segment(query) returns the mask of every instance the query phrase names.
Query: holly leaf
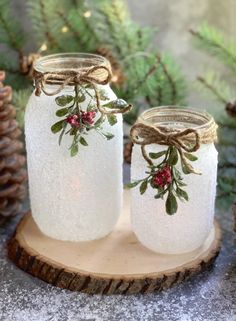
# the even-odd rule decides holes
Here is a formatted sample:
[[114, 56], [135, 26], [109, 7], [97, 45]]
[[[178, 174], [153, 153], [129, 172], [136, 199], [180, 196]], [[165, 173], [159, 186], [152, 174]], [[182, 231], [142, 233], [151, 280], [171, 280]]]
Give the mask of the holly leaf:
[[67, 128], [67, 124], [68, 123], [64, 122], [62, 131], [61, 132], [59, 138], [59, 145], [61, 145], [61, 143], [64, 133], [65, 135], [66, 126]]
[[65, 121], [63, 120], [60, 121], [51, 126], [51, 130], [54, 134], [57, 133], [62, 130], [63, 126]]
[[193, 161], [199, 160], [197, 159], [199, 158], [194, 155], [190, 153], [186, 153], [185, 151], [184, 155], [188, 160]]
[[163, 199], [164, 194], [168, 191], [163, 188], [159, 187], [158, 189], [158, 193], [154, 196], [155, 199], [159, 199], [162, 198]]
[[84, 137], [81, 136], [79, 140], [80, 144], [84, 146], [88, 146], [88, 144], [86, 140], [85, 141]]
[[152, 159], [157, 159], [166, 154], [166, 151], [160, 151], [162, 152], [152, 153], [153, 152], [149, 153], [149, 157]]
[[124, 185], [125, 189], [130, 189], [135, 187], [142, 181], [140, 180], [136, 180], [138, 181], [131, 182], [127, 184]]
[[73, 157], [77, 155], [78, 151], [78, 145], [77, 144], [73, 144], [70, 150], [71, 157]]
[[157, 194], [153, 197], [156, 199], [158, 199], [162, 198], [163, 200], [163, 194], [164, 196], [163, 192]]
[[106, 91], [101, 89], [100, 88], [99, 94], [99, 98], [102, 100], [109, 100], [109, 97]]
[[181, 199], [183, 199], [187, 201], [189, 200], [189, 198], [187, 192], [179, 188], [177, 188], [176, 191], [177, 196]]
[[84, 102], [86, 100], [86, 96], [81, 92], [78, 93], [77, 101], [80, 103]]
[[181, 164], [183, 172], [185, 173], [183, 174], [189, 174], [193, 173], [198, 175], [202, 175], [202, 172], [195, 169], [190, 165], [192, 164], [186, 163], [188, 164], [184, 164], [183, 160], [182, 163], [183, 164]]
[[61, 108], [63, 109], [58, 109], [56, 112], [56, 116], [60, 117], [64, 116], [68, 113], [69, 109], [70, 108]]
[[176, 213], [178, 208], [178, 206], [176, 198], [171, 191], [169, 191], [166, 201], [166, 205], [165, 203], [166, 209], [166, 213], [170, 215], [172, 215]]
[[187, 174], [191, 174], [192, 173], [190, 169], [191, 167], [192, 169], [192, 166], [188, 164], [188, 166], [185, 165], [187, 164], [184, 164], [181, 160], [181, 165], [183, 173], [187, 175]]
[[72, 136], [76, 135], [76, 134], [78, 130], [78, 128], [72, 127], [69, 132], [70, 136]]
[[172, 146], [170, 149], [170, 154], [168, 159], [168, 163], [173, 166], [177, 164], [178, 160], [178, 153], [176, 148]]
[[178, 185], [182, 187], [187, 186], [187, 184], [186, 184], [180, 180], [178, 180]]
[[88, 113], [90, 111], [96, 111], [95, 105], [94, 104], [90, 102], [88, 106], [87, 105], [87, 109]]
[[104, 119], [102, 115], [100, 118], [99, 116], [99, 118], [94, 124], [95, 127], [101, 127], [99, 126], [103, 123]]
[[64, 95], [56, 97], [55, 102], [56, 100], [56, 104], [62, 107], [66, 106], [68, 104], [74, 100], [74, 97], [70, 95]]
[[141, 183], [140, 188], [140, 194], [142, 195], [146, 192], [148, 184], [148, 182], [149, 181], [145, 180]]
[[110, 140], [115, 137], [114, 136], [114, 135], [110, 133], [103, 133], [103, 135], [107, 138], [105, 139]]
[[121, 99], [115, 99], [117, 100], [111, 101], [108, 103], [102, 106], [104, 107], [112, 109], [119, 109], [121, 110], [128, 107], [129, 105], [125, 100]]
[[112, 114], [111, 115], [107, 115], [107, 117], [108, 121], [111, 126], [115, 125], [117, 123], [117, 119], [116, 115]]

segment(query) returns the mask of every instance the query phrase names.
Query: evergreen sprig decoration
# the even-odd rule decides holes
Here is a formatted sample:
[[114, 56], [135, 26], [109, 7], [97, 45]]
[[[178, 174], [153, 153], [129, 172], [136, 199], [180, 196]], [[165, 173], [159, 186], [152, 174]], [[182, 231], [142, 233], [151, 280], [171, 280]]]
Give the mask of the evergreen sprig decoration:
[[[127, 188], [133, 188], [140, 184], [139, 190], [141, 195], [144, 194], [149, 186], [156, 190], [155, 199], [164, 199], [164, 197], [167, 193], [165, 204], [167, 214], [172, 215], [177, 212], [178, 208], [177, 198], [182, 201], [188, 201], [188, 194], [182, 187], [186, 186], [183, 180], [182, 174], [201, 174], [200, 172], [195, 170], [189, 162], [196, 161], [198, 158], [194, 155], [192, 153], [198, 150], [200, 146], [200, 137], [196, 129], [188, 128], [182, 131], [173, 132], [169, 132], [166, 127], [160, 126], [156, 127], [144, 124], [145, 123], [136, 123], [131, 129], [131, 137], [133, 142], [141, 146], [141, 149], [143, 157], [148, 163], [148, 170], [144, 173], [148, 174], [145, 178], [132, 182], [126, 185]], [[164, 145], [168, 145], [167, 149], [157, 153], [150, 152], [148, 156], [144, 147], [154, 143]], [[190, 145], [185, 143], [185, 138], [189, 135], [193, 135], [195, 141], [196, 142]], [[180, 160], [182, 173], [175, 167]], [[152, 162], [153, 160], [160, 162], [156, 164]]]
[[[54, 134], [59, 133], [59, 145], [60, 145], [64, 135], [70, 135], [72, 138], [72, 142], [70, 148], [70, 153], [72, 157], [78, 154], [79, 149], [79, 145], [88, 146], [86, 138], [90, 131], [94, 130], [104, 138], [110, 141], [114, 136], [112, 133], [103, 131], [102, 125], [107, 120], [110, 126], [114, 126], [117, 122], [116, 112], [122, 113], [128, 111], [131, 107], [123, 99], [118, 99], [114, 101], [110, 101], [104, 104], [103, 105], [103, 109], [105, 108], [110, 111], [104, 114], [96, 103], [95, 97], [91, 93], [91, 87], [88, 85], [80, 86], [76, 85], [74, 88], [75, 95], [63, 95], [59, 96], [55, 99], [57, 106], [62, 107], [55, 112], [58, 117], [63, 117], [63, 119], [52, 125], [51, 130]], [[81, 104], [86, 100], [86, 96], [90, 96], [90, 101], [87, 106], [86, 111], [82, 109]], [[99, 95], [103, 101], [109, 100], [104, 91], [100, 91]]]
[[[107, 119], [111, 127], [117, 123], [116, 114], [128, 112], [133, 106], [118, 98], [114, 101], [110, 101], [104, 90], [98, 88], [98, 85], [108, 85], [112, 76], [109, 63], [104, 59], [103, 63], [96, 61], [97, 56], [83, 59], [83, 63], [84, 67], [79, 68], [76, 70], [70, 69], [60, 70], [60, 63], [56, 72], [40, 72], [36, 69], [34, 70], [35, 88], [36, 86], [35, 95], [40, 96], [42, 92], [48, 96], [55, 96], [61, 92], [67, 85], [74, 85], [74, 95], [63, 95], [57, 96], [55, 100], [57, 105], [64, 108], [57, 109], [56, 115], [64, 118], [52, 125], [51, 130], [55, 134], [60, 132], [59, 141], [60, 146], [63, 136], [68, 134], [73, 137], [72, 143], [70, 147], [71, 156], [77, 155], [79, 148], [79, 144], [89, 146], [85, 138], [92, 129], [108, 140], [112, 139], [115, 136], [109, 132], [105, 133], [102, 126]], [[44, 87], [47, 83], [59, 85], [56, 90], [49, 90]], [[86, 104], [86, 110], [82, 110], [82, 104], [89, 98], [88, 104]], [[101, 104], [101, 100], [108, 100], [108, 103]], [[51, 55], [49, 60], [56, 56]], [[92, 65], [89, 67], [86, 65]]]
[[[145, 108], [151, 106], [180, 104], [184, 106], [186, 94], [186, 83], [177, 65], [171, 57], [156, 50], [152, 45], [154, 29], [141, 27], [132, 21], [127, 7], [124, 0], [77, 1], [55, 0], [27, 0], [28, 14], [32, 21], [34, 32], [29, 39], [36, 42], [35, 53], [46, 54], [58, 52], [84, 52], [99, 53], [110, 59], [114, 73], [112, 80], [112, 86], [117, 95], [128, 101], [134, 102], [135, 108], [123, 118], [129, 124], [133, 124], [138, 116], [141, 107]], [[11, 71], [9, 80], [15, 88], [22, 89], [30, 86], [30, 81], [20, 65], [18, 54], [11, 60], [6, 53], [0, 63], [0, 67]], [[8, 19], [13, 34], [18, 36], [20, 28], [13, 26], [14, 19]], [[4, 0], [3, 12], [10, 12], [11, 1]], [[25, 54], [25, 42], [21, 42], [18, 47], [22, 52], [24, 57], [28, 58], [29, 54]], [[9, 49], [15, 50], [9, 38], [5, 40]], [[0, 19], [0, 32], [4, 29]], [[28, 61], [29, 69], [31, 59], [20, 59]], [[10, 67], [2, 66], [5, 61]]]
[[[130, 189], [139, 185], [140, 195], [144, 194], [148, 188], [152, 188], [156, 190], [155, 199], [165, 198], [166, 213], [170, 215], [175, 214], [178, 209], [177, 199], [184, 201], [188, 201], [188, 194], [182, 187], [186, 186], [184, 179], [184, 175], [195, 174], [201, 175], [201, 172], [195, 169], [190, 163], [198, 160], [197, 156], [193, 154], [198, 151], [202, 144], [213, 144], [217, 139], [217, 126], [212, 116], [206, 113], [188, 109], [168, 107], [161, 107], [150, 109], [142, 113], [137, 122], [131, 127], [130, 134], [132, 142], [141, 147], [141, 153], [147, 164], [147, 171], [145, 171], [146, 177], [136, 180], [125, 186]], [[158, 152], [151, 152], [151, 146], [154, 144], [165, 147]], [[147, 153], [146, 146], [150, 147]]]
[[208, 71], [197, 78], [198, 82], [197, 88], [201, 91], [210, 95], [225, 107], [222, 110], [216, 109], [212, 111], [219, 125], [219, 146], [218, 144], [219, 154], [218, 183], [217, 203], [220, 207], [227, 208], [236, 201], [236, 143], [235, 139], [236, 131], [236, 104], [235, 100], [236, 94], [235, 86], [236, 66], [236, 41], [226, 36], [219, 30], [204, 23], [198, 30], [190, 30], [198, 47], [217, 59], [228, 69], [232, 76], [225, 80], [220, 74], [215, 71]]

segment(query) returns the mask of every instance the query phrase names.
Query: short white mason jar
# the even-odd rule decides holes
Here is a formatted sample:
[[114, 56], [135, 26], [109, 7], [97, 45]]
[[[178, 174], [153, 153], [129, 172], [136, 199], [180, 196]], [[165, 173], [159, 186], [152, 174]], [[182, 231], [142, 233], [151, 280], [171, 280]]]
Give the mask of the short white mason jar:
[[[150, 185], [144, 194], [140, 196], [139, 187], [132, 188], [132, 202], [131, 217], [133, 230], [141, 243], [148, 248], [156, 252], [168, 254], [178, 254], [192, 251], [200, 247], [207, 238], [213, 229], [214, 213], [214, 207], [216, 192], [217, 166], [217, 152], [213, 142], [206, 144], [202, 143], [199, 149], [194, 154], [199, 158], [192, 165], [203, 174], [199, 175], [191, 174], [183, 175], [184, 182], [188, 185], [184, 189], [188, 193], [189, 201], [182, 202], [178, 200], [178, 211], [173, 215], [167, 215], [165, 207], [166, 194], [163, 199], [154, 199], [156, 192]], [[142, 113], [137, 122], [142, 122], [158, 128], [158, 126], [168, 126], [171, 130], [178, 129], [195, 128], [202, 136], [212, 125], [216, 127], [213, 119], [209, 114], [194, 110], [169, 107], [156, 107], [148, 110]], [[131, 181], [139, 180], [143, 178], [147, 169], [147, 163], [142, 155], [140, 145], [134, 144], [132, 155], [131, 170]], [[156, 144], [146, 145], [147, 156], [151, 152], [156, 153], [167, 149], [168, 146], [165, 146]], [[175, 167], [181, 171], [180, 160]], [[163, 160], [164, 156], [159, 159]]]
[[[70, 135], [65, 135], [59, 147], [58, 136], [51, 132], [51, 126], [59, 120], [55, 113], [58, 108], [54, 98], [63, 95], [73, 95], [74, 86], [67, 85], [62, 91], [55, 96], [49, 96], [42, 93], [39, 98], [33, 93], [30, 98], [26, 109], [25, 120], [25, 131], [29, 180], [30, 199], [33, 218], [42, 232], [49, 236], [60, 240], [79, 241], [87, 241], [102, 238], [112, 231], [119, 217], [122, 207], [122, 163], [123, 159], [122, 152], [123, 144], [122, 115], [117, 114], [117, 123], [112, 127], [107, 120], [103, 123], [103, 131], [114, 135], [113, 139], [107, 140], [95, 131], [90, 131], [86, 138], [88, 146], [80, 146], [78, 154], [74, 158], [70, 156], [69, 148], [72, 139]], [[110, 68], [109, 62], [101, 56], [86, 54], [57, 54], [44, 57], [36, 61], [34, 69], [42, 74], [55, 73], [62, 70], [70, 72], [72, 67], [79, 72], [95, 66], [105, 66]], [[101, 99], [101, 105], [117, 99], [109, 85], [97, 85], [98, 91], [102, 90], [102, 95], [106, 97], [105, 102]], [[81, 109], [85, 110], [91, 100], [90, 95], [94, 95], [94, 91], [88, 87], [85, 101], [81, 103]], [[57, 89], [59, 85], [45, 83], [45, 87], [49, 92]], [[98, 111], [95, 121], [100, 116]]]

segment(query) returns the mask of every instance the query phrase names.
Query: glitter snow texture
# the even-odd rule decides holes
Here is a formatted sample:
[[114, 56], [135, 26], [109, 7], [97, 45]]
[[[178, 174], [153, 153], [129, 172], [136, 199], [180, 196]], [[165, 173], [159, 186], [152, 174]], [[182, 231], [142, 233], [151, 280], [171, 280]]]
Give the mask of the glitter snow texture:
[[[213, 144], [201, 145], [200, 149], [194, 154], [199, 158], [194, 163], [194, 168], [201, 171], [203, 175], [188, 174], [190, 175], [183, 175], [184, 181], [187, 185], [185, 189], [189, 196], [189, 202], [178, 202], [178, 211], [173, 215], [166, 214], [165, 209], [165, 201], [161, 199], [154, 199], [155, 190], [149, 187], [147, 191], [141, 196], [138, 187], [132, 189], [132, 224], [134, 231], [141, 243], [150, 249], [157, 252], [169, 254], [175, 254], [193, 251], [204, 243], [213, 226], [214, 210], [214, 206], [216, 190], [217, 158], [217, 152]], [[131, 182], [143, 178], [147, 169], [147, 164], [141, 155], [140, 146], [135, 145], [133, 149], [131, 175]], [[158, 152], [168, 148], [158, 145], [151, 145], [146, 147], [147, 153], [152, 152]], [[179, 163], [176, 168], [181, 170]]]
[[[86, 137], [89, 146], [79, 146], [79, 152], [75, 157], [71, 157], [68, 149], [73, 139], [68, 135], [64, 136], [61, 145], [58, 144], [58, 135], [51, 133], [51, 126], [59, 120], [55, 113], [58, 108], [55, 101], [55, 96], [51, 97], [42, 94], [39, 98], [32, 94], [28, 104], [25, 119], [25, 128], [30, 194], [32, 214], [34, 219], [42, 232], [51, 237], [62, 240], [77, 241], [86, 241], [101, 238], [108, 234], [114, 227], [120, 214], [122, 206], [122, 149], [123, 145], [122, 116], [117, 114], [118, 123], [111, 127], [107, 121], [103, 124], [104, 131], [116, 135], [109, 142], [96, 132], [91, 130]], [[108, 86], [102, 86], [110, 100], [115, 100], [116, 96]], [[67, 88], [58, 95], [72, 94], [73, 88]], [[88, 99], [81, 106], [85, 109]]]

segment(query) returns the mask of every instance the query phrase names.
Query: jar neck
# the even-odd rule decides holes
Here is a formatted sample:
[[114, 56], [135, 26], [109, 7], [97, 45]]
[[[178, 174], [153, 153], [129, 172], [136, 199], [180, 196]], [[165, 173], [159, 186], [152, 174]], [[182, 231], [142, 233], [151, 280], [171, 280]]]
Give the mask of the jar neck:
[[182, 107], [170, 106], [164, 106], [162, 107], [155, 107], [147, 110], [142, 113], [138, 118], [138, 122], [143, 122], [154, 127], [163, 126], [169, 127], [174, 130], [176, 129], [193, 128], [197, 130], [203, 130], [209, 128], [214, 123], [214, 119], [210, 114], [192, 109], [187, 109]]
[[[95, 55], [85, 54], [59, 54], [55, 55], [52, 55], [41, 58], [34, 63], [34, 78], [36, 90], [35, 93], [38, 97], [43, 92], [48, 95], [54, 95], [58, 93], [68, 85], [73, 86], [78, 85], [89, 84], [94, 88], [98, 85], [105, 85], [110, 83], [112, 75], [110, 63], [104, 57]], [[54, 93], [50, 93], [45, 90], [45, 85], [53, 85], [61, 85]]]
[[35, 61], [34, 66], [35, 71], [43, 74], [48, 73], [64, 73], [66, 74], [70, 72], [81, 72], [81, 70], [87, 70], [92, 67], [97, 66], [105, 66], [109, 69], [111, 68], [109, 61], [105, 58], [101, 56], [92, 54], [78, 53], [64, 53], [60, 54], [55, 54], [42, 57]]
[[[189, 141], [193, 140], [197, 136], [201, 143], [205, 144], [212, 143], [217, 140], [217, 126], [213, 118], [210, 114], [192, 109], [187, 109], [179, 107], [173, 106], [163, 107], [157, 107], [149, 109], [143, 112], [138, 119], [135, 127], [150, 127], [151, 132], [155, 132], [155, 128], [162, 131], [162, 133], [175, 134], [179, 133], [181, 137], [184, 136], [184, 139]], [[188, 133], [185, 132], [189, 129]]]

